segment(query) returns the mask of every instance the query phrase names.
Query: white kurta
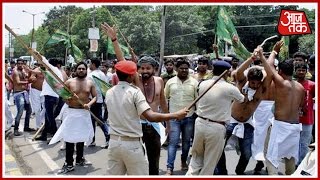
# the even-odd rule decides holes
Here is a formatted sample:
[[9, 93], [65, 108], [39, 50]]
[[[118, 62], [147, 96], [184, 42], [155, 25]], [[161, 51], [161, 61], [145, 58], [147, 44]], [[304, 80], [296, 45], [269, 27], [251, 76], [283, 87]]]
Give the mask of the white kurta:
[[53, 144], [57, 142], [62, 139], [66, 142], [73, 143], [84, 142], [89, 145], [92, 141], [94, 134], [91, 118], [89, 111], [88, 111], [84, 109], [77, 109], [69, 108], [70, 107], [66, 108], [66, 115], [63, 120], [62, 123], [52, 139], [51, 140], [49, 144]]
[[266, 157], [273, 165], [274, 167], [278, 168], [280, 160], [285, 157], [289, 159], [292, 157], [295, 158], [295, 162], [298, 162], [299, 156], [299, 146], [300, 132], [302, 128], [301, 124], [291, 124], [286, 122], [275, 120], [274, 120], [270, 135], [270, 141], [269, 139], [268, 149]]

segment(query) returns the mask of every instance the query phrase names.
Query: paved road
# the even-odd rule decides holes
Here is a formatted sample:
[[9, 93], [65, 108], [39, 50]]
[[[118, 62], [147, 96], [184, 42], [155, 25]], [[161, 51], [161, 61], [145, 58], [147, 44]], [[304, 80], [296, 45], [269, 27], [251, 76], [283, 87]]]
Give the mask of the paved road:
[[[28, 175], [55, 176], [57, 171], [62, 167], [65, 159], [65, 151], [60, 150], [62, 142], [52, 145], [47, 145], [47, 142], [37, 141], [31, 141], [32, 135], [31, 133], [24, 133], [24, 135], [18, 137], [14, 137], [10, 140], [6, 140], [6, 144], [10, 147], [12, 153], [16, 158], [17, 162], [21, 168], [22, 175]], [[100, 147], [104, 141], [103, 133], [99, 127], [97, 127], [96, 138], [96, 142], [97, 146], [93, 147], [85, 147], [84, 152], [85, 158], [93, 163], [91, 166], [85, 167], [76, 167], [75, 171], [69, 173], [68, 175], [78, 175], [101, 176], [107, 175], [106, 172], [108, 159], [107, 154], [108, 150]], [[229, 175], [235, 175], [235, 167], [238, 161], [239, 157], [234, 150], [227, 146], [226, 148], [227, 166]], [[162, 148], [160, 162], [160, 174], [164, 176], [166, 169], [167, 152], [165, 148]], [[175, 164], [174, 175], [183, 175], [187, 172], [180, 170], [180, 161], [181, 149], [179, 149], [177, 153]], [[256, 162], [251, 159], [247, 168], [246, 174], [252, 174]], [[35, 127], [35, 121], [33, 118], [30, 123], [30, 127]], [[23, 130], [24, 119], [22, 119], [20, 125], [20, 130]], [[11, 110], [15, 115], [15, 107], [11, 105]], [[283, 172], [283, 164], [279, 171]]]

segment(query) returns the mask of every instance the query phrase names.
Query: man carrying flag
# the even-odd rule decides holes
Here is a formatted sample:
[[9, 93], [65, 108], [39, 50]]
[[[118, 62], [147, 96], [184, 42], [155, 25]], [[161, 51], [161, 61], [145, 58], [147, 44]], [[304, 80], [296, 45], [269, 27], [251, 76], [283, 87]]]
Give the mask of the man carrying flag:
[[[91, 142], [94, 135], [91, 119], [89, 111], [90, 107], [96, 102], [96, 90], [94, 85], [92, 81], [87, 78], [87, 65], [83, 62], [79, 62], [76, 66], [76, 77], [71, 79], [67, 80], [65, 84], [70, 91], [75, 93], [73, 97], [65, 101], [68, 106], [66, 110], [66, 115], [59, 129], [50, 142], [51, 145], [57, 142], [62, 139], [66, 142], [66, 159], [62, 169], [58, 171], [58, 174], [63, 174], [74, 170], [73, 157], [74, 149], [74, 145], [76, 142], [76, 165], [81, 166], [89, 165], [90, 163], [84, 159], [83, 154], [84, 142], [88, 144]], [[83, 102], [83, 105], [79, 103], [79, 102]]]

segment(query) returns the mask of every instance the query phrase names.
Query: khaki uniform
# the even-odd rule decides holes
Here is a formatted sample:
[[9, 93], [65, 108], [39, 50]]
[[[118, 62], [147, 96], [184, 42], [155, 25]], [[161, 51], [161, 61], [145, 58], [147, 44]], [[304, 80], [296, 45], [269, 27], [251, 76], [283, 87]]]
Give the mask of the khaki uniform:
[[143, 137], [142, 128], [140, 122], [140, 116], [142, 113], [150, 108], [143, 94], [140, 89], [121, 80], [117, 85], [110, 89], [106, 94], [106, 100], [105, 100], [109, 114], [108, 119], [110, 127], [110, 141], [108, 151], [108, 156], [109, 158], [107, 171], [108, 175], [147, 175], [149, 174], [147, 157], [146, 156], [145, 149], [142, 142], [142, 135]]
[[[216, 165], [219, 160], [224, 148], [225, 140], [226, 129], [223, 124], [230, 119], [231, 115], [231, 105], [233, 100], [242, 102], [244, 99], [244, 97], [239, 90], [234, 86], [228, 83], [223, 79], [222, 79], [214, 85], [199, 101], [197, 105], [197, 113], [199, 117], [196, 119], [195, 128], [195, 132], [194, 139], [192, 147], [192, 157], [190, 162], [189, 169], [186, 175], [212, 175]], [[201, 94], [219, 77], [215, 76], [210, 80], [203, 81], [200, 85], [199, 90], [199, 94]]]

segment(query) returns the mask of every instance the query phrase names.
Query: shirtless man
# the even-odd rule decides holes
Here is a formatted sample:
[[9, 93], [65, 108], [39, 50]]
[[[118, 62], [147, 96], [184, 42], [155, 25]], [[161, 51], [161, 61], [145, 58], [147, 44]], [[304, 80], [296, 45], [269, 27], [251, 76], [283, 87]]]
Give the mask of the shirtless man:
[[[253, 141], [253, 131], [252, 116], [262, 99], [263, 95], [270, 84], [272, 79], [272, 72], [266, 61], [265, 57], [263, 55], [262, 48], [258, 46], [255, 52], [257, 52], [265, 68], [266, 73], [266, 77], [264, 77], [263, 71], [262, 67], [255, 66], [250, 68], [246, 70], [249, 66], [256, 58], [252, 56], [245, 61], [236, 71], [236, 84], [238, 88], [246, 97], [245, 103], [233, 102], [231, 112], [231, 118], [230, 123], [227, 127], [226, 136], [226, 143], [232, 135], [238, 136], [237, 140], [239, 141], [240, 151], [241, 153], [239, 161], [235, 171], [237, 175], [244, 175], [244, 172], [249, 162], [251, 155], [251, 145]], [[223, 153], [217, 167], [215, 174], [227, 175], [225, 153]], [[242, 132], [238, 131], [242, 128]]]
[[[84, 159], [83, 154], [84, 142], [90, 144], [94, 135], [94, 133], [90, 115], [89, 110], [92, 105], [96, 100], [96, 92], [94, 84], [91, 80], [87, 79], [87, 65], [83, 62], [79, 62], [76, 66], [76, 72], [77, 76], [73, 78], [66, 81], [65, 84], [71, 91], [75, 93], [75, 96], [68, 100], [66, 102], [68, 106], [66, 110], [66, 116], [63, 120], [62, 124], [50, 142], [51, 145], [57, 142], [62, 139], [66, 142], [66, 159], [62, 169], [58, 171], [59, 174], [63, 174], [74, 170], [73, 160], [74, 146], [76, 142], [76, 165], [84, 166], [90, 164], [89, 162]], [[80, 104], [78, 99], [84, 103], [83, 105]], [[92, 99], [88, 98], [92, 95]]]
[[23, 59], [17, 59], [17, 67], [13, 72], [12, 78], [13, 80], [13, 89], [14, 98], [17, 110], [17, 114], [15, 118], [14, 133], [15, 136], [18, 136], [23, 135], [18, 131], [19, 127], [20, 120], [22, 116], [24, 108], [26, 111], [24, 127], [24, 131], [27, 132], [34, 131], [34, 129], [31, 129], [29, 126], [30, 117], [32, 109], [31, 108], [29, 100], [29, 95], [27, 91], [28, 89], [28, 83], [29, 85], [27, 73], [24, 71], [23, 66]]
[[[285, 159], [285, 172], [287, 176], [295, 172], [295, 164], [298, 160], [300, 131], [301, 126], [299, 123], [299, 116], [300, 108], [303, 107], [304, 99], [305, 94], [303, 86], [298, 82], [292, 80], [292, 77], [294, 70], [293, 60], [286, 60], [279, 63], [279, 69], [278, 73], [274, 67], [274, 58], [271, 58], [271, 61], [268, 62], [272, 70], [273, 74], [273, 79], [275, 86], [275, 111], [274, 113], [275, 119], [271, 129], [270, 136], [266, 158], [268, 158], [266, 162], [269, 174], [276, 175], [278, 174], [278, 168], [280, 160], [283, 158]], [[270, 56], [275, 57], [278, 53], [283, 42], [279, 40], [276, 44]]]
[[[138, 63], [140, 67], [141, 76], [138, 81], [137, 85], [141, 90], [145, 96], [148, 103], [153, 111], [158, 112], [160, 107], [162, 113], [169, 113], [168, 108], [166, 100], [164, 94], [164, 84], [163, 79], [159, 77], [153, 76], [155, 72], [155, 67], [157, 63], [153, 58], [149, 56], [145, 56], [140, 59]], [[160, 128], [161, 124], [156, 122], [149, 122], [145, 117], [141, 116], [142, 129], [143, 133], [143, 141], [145, 142], [149, 164], [149, 175], [159, 175], [159, 164], [161, 147], [160, 136]], [[168, 134], [170, 126], [166, 126], [166, 131]], [[166, 123], [169, 124], [169, 122]]]
[[[149, 105], [154, 112], [158, 112], [160, 108], [163, 113], [168, 113], [168, 106], [164, 94], [164, 83], [162, 78], [154, 76], [155, 71], [155, 67], [157, 63], [152, 57], [146, 56], [140, 59], [138, 63], [140, 67], [141, 77], [135, 80], [135, 84], [140, 88], [144, 95]], [[149, 122], [146, 117], [141, 116], [142, 129], [143, 133], [143, 140], [146, 146], [147, 153], [149, 164], [149, 175], [159, 175], [159, 164], [161, 148], [160, 135], [160, 128], [161, 124], [154, 122]], [[118, 61], [124, 60], [124, 57], [122, 56], [122, 52], [117, 51], [119, 46], [117, 42], [114, 42], [115, 50], [117, 57]], [[112, 28], [107, 28], [109, 29], [107, 35], [112, 39], [117, 39], [116, 31]], [[170, 125], [167, 125], [166, 129], [166, 133], [170, 132], [169, 131]], [[166, 122], [169, 124], [169, 121]]]
[[40, 96], [44, 79], [44, 75], [42, 73], [40, 69], [42, 67], [41, 63], [40, 66], [35, 68], [36, 69], [31, 70], [31, 74], [29, 78], [29, 82], [31, 83], [30, 97], [31, 107], [32, 105], [32, 110], [35, 114], [36, 124], [36, 128], [39, 129], [44, 119], [44, 97], [42, 96]]

